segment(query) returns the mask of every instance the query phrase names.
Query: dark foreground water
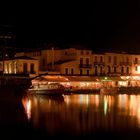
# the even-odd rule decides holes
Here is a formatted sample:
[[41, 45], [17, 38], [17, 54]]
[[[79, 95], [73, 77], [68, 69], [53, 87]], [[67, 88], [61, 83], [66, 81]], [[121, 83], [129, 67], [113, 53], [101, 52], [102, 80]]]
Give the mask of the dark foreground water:
[[[19, 135], [21, 136], [16, 138], [39, 138], [44, 137], [48, 138], [69, 139], [76, 139], [80, 138], [89, 139], [140, 139], [140, 95], [130, 95], [126, 94], [110, 95], [88, 94], [73, 94], [71, 95], [66, 95], [57, 97], [41, 96], [25, 96], [21, 98], [17, 98], [11, 97], [8, 99], [6, 98], [1, 98], [0, 107], [0, 126], [3, 133], [7, 131], [7, 135], [14, 136]], [[12, 100], [9, 99], [13, 98]]]

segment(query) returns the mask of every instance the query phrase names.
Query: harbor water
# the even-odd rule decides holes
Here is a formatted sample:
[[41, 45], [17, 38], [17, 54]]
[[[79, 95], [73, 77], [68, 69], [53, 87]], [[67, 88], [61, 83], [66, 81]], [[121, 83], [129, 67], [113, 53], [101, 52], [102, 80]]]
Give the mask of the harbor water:
[[[63, 139], [76, 138], [83, 138], [87, 139], [88, 138], [101, 139], [101, 137], [112, 139], [131, 139], [140, 138], [140, 94], [131, 94], [127, 93], [125, 94], [105, 95], [93, 93], [82, 94], [75, 94], [57, 96], [29, 96], [26, 94], [21, 97], [9, 97], [7, 98], [1, 95], [3, 97], [0, 102], [1, 106], [0, 110], [1, 114], [0, 121], [1, 125], [1, 130], [6, 131], [11, 134], [10, 132], [14, 133], [13, 137], [20, 133], [22, 136], [29, 137], [40, 137], [53, 138], [55, 137]], [[13, 104], [13, 106], [10, 105]]]

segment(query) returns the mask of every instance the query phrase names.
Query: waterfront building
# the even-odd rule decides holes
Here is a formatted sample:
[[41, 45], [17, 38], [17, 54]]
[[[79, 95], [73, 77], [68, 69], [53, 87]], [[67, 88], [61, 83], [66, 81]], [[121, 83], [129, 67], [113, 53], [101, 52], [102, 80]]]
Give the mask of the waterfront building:
[[3, 60], [0, 61], [0, 71], [4, 74], [9, 74], [9, 75], [13, 74], [17, 75], [22, 74], [20, 75], [24, 74], [28, 74], [30, 77], [34, 77], [38, 75], [38, 70], [39, 72], [38, 65], [38, 60], [36, 59], [25, 56], [20, 56], [22, 57], [15, 57], [11, 59], [7, 59]]
[[58, 49], [52, 48], [50, 49], [42, 50], [26, 52], [21, 52], [16, 54], [16, 56], [26, 56], [34, 58], [38, 60], [39, 60], [39, 71], [50, 72], [54, 71], [59, 73], [63, 75], [84, 75], [105, 76], [125, 76], [136, 75], [140, 75], [140, 66], [139, 68], [140, 62], [140, 55], [131, 54], [123, 53], [113, 53], [108, 52], [101, 54], [93, 53], [92, 50], [86, 50], [81, 49], [81, 50], [73, 48], [65, 49]]
[[[108, 52], [100, 54], [96, 53], [91, 50], [85, 49], [78, 49], [74, 48], [62, 49], [56, 49], [55, 47], [51, 47], [53, 48], [48, 49], [26, 52], [17, 53], [16, 55], [19, 56], [26, 56], [38, 59], [39, 63], [39, 74], [43, 73], [54, 74], [58, 74], [68, 76], [92, 76], [96, 77], [106, 85], [111, 86], [140, 86], [139, 78], [140, 74], [140, 55], [130, 54], [124, 52], [120, 53]], [[109, 79], [110, 76], [111, 80], [107, 80]], [[98, 78], [101, 77], [103, 78]]]

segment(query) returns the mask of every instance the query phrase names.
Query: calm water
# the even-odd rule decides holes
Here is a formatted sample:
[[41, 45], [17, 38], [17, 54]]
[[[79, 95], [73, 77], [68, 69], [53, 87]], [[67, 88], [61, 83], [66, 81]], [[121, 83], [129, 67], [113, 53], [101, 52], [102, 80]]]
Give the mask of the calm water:
[[74, 94], [70, 95], [66, 95], [59, 97], [34, 96], [26, 97], [22, 98], [22, 103], [23, 103], [28, 120], [28, 122], [33, 129], [37, 132], [41, 132], [42, 134], [46, 134], [50, 136], [63, 135], [67, 137], [72, 136], [76, 137], [79, 136], [92, 136], [98, 138], [102, 136], [107, 136], [110, 138], [127, 138], [133, 139], [140, 136], [140, 95], [129, 95], [125, 94], [111, 95], [87, 94]]

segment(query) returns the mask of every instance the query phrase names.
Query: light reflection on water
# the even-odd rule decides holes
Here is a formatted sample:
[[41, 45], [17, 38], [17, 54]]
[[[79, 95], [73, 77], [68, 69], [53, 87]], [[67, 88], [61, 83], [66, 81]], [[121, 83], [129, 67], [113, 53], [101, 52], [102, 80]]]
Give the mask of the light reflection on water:
[[34, 128], [38, 128], [43, 131], [45, 131], [50, 134], [63, 133], [74, 134], [72, 135], [79, 134], [85, 134], [98, 132], [103, 131], [132, 131], [139, 130], [140, 124], [140, 95], [129, 95], [125, 94], [111, 95], [88, 94], [87, 94], [73, 94], [69, 95], [65, 95], [60, 97], [41, 97], [39, 96], [27, 97], [22, 100], [28, 117]]

